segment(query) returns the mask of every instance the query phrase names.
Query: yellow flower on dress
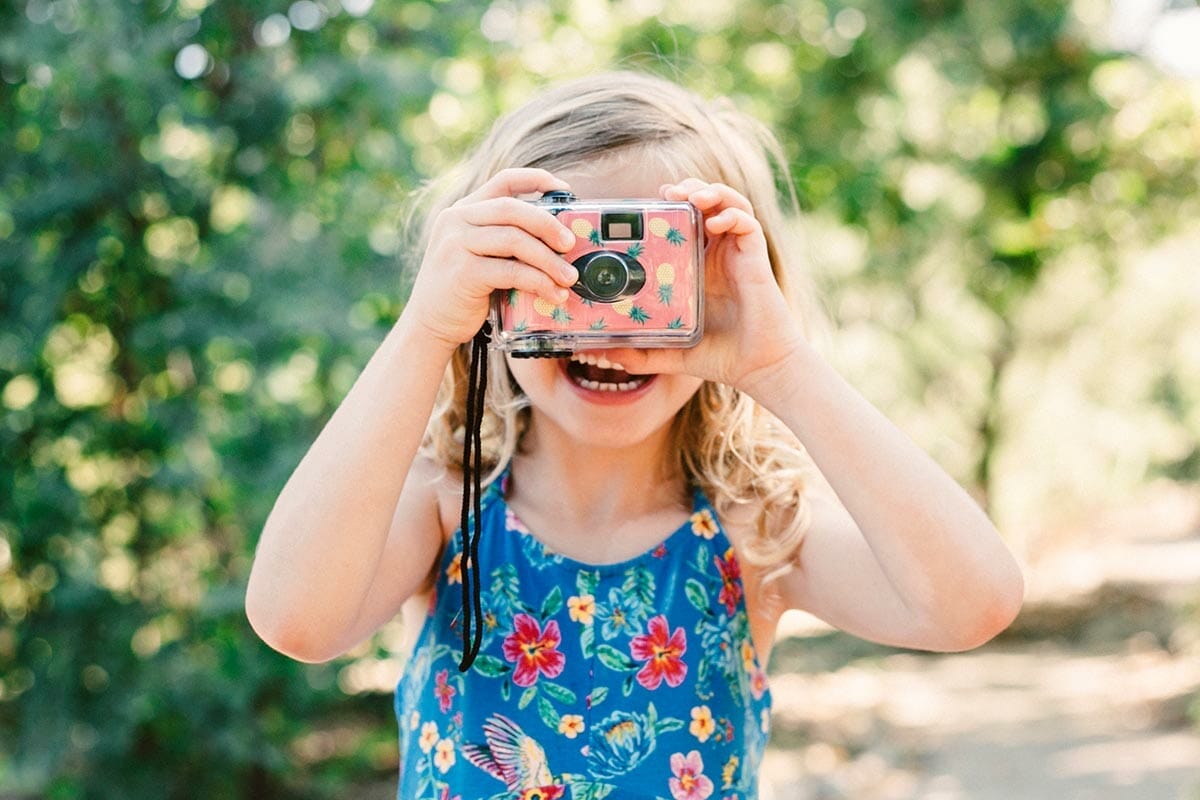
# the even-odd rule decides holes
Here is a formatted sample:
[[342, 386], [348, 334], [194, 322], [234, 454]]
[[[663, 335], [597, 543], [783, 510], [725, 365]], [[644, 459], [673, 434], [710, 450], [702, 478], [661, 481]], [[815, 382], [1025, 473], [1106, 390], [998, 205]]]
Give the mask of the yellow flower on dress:
[[709, 509], [705, 508], [691, 515], [690, 519], [693, 533], [707, 540], [711, 540], [714, 537], [718, 530], [716, 521]]
[[716, 726], [712, 716], [711, 711], [707, 705], [701, 705], [691, 709], [692, 722], [690, 724], [689, 729], [690, 733], [696, 737], [699, 742], [705, 742], [715, 731]]
[[410, 722], [410, 729], [415, 730], [418, 728], [420, 719], [419, 713], [415, 710], [411, 713]]
[[578, 734], [584, 731], [585, 727], [584, 721], [582, 715], [566, 714], [561, 717], [558, 726], [558, 731], [570, 739], [574, 739]]
[[752, 646], [749, 641], [743, 641], [741, 648], [741, 652], [745, 669], [748, 673], [752, 673], [756, 670], [755, 659], [755, 654]]
[[423, 753], [428, 754], [440, 738], [436, 722], [431, 721], [424, 724], [421, 729], [421, 735], [419, 741], [419, 745]]
[[446, 773], [455, 762], [455, 753], [454, 742], [449, 739], [442, 739], [437, 742], [434, 763], [443, 774]]
[[585, 595], [573, 596], [568, 599], [569, 615], [572, 620], [585, 625], [591, 625], [596, 608], [594, 596], [589, 594]]
[[462, 575], [461, 568], [461, 561], [462, 553], [457, 553], [453, 558], [446, 570], [447, 580], [448, 585], [461, 584], [461, 579]]
[[735, 755], [731, 755], [729, 759], [724, 766], [722, 770], [723, 788], [732, 788], [736, 770], [739, 764], [739, 758]]

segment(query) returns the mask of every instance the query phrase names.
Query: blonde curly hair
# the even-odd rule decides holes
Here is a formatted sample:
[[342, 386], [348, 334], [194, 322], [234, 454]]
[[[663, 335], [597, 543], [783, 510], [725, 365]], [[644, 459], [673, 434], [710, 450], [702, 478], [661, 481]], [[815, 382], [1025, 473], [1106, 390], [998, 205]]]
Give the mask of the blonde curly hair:
[[[656, 157], [671, 173], [727, 184], [749, 199], [765, 233], [773, 273], [809, 337], [825, 329], [812, 284], [799, 264], [797, 239], [780, 203], [780, 188], [784, 189], [794, 222], [799, 211], [782, 147], [766, 127], [736, 109], [727, 98], [710, 102], [668, 80], [637, 72], [611, 72], [560, 84], [499, 119], [472, 155], [441, 182], [426, 187], [418, 198], [425, 220], [416, 252], [424, 252], [432, 218], [507, 167], [539, 167], [552, 172], [596, 159], [629, 155]], [[677, 469], [706, 493], [719, 515], [749, 511], [756, 535], [739, 546], [741, 559], [764, 570], [766, 580], [785, 573], [794, 562], [810, 518], [805, 494], [808, 472], [815, 468], [801, 445], [783, 425], [749, 397], [731, 387], [707, 381], [675, 416], [669, 453], [678, 454]], [[487, 399], [482, 424], [484, 483], [494, 481], [517, 450], [529, 418], [528, 402], [508, 370], [502, 352], [489, 351]], [[470, 343], [459, 346], [446, 372], [422, 445], [422, 452], [444, 467], [461, 468]]]

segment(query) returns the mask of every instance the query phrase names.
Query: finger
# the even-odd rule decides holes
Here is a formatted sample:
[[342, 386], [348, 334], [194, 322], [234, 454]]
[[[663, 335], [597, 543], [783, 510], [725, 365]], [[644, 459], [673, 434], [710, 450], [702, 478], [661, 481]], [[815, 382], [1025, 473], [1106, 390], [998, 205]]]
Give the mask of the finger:
[[699, 208], [705, 210], [735, 208], [753, 214], [753, 209], [749, 201], [737, 191], [722, 183], [711, 183], [690, 193], [687, 199]]
[[679, 201], [680, 200], [686, 200], [691, 193], [703, 188], [707, 185], [705, 182], [695, 178], [688, 178], [676, 184], [671, 184], [664, 186], [666, 199]]
[[459, 211], [463, 220], [473, 226], [489, 226], [504, 225], [518, 227], [543, 241], [548, 246], [561, 252], [568, 252], [574, 245], [576, 239], [574, 233], [549, 212], [530, 203], [510, 197], [499, 197], [464, 206]]
[[588, 352], [603, 356], [610, 362], [618, 364], [629, 374], [674, 374], [682, 371], [682, 351], [675, 348], [638, 349], [632, 348], [615, 348]]
[[490, 289], [513, 289], [537, 295], [555, 304], [561, 304], [569, 298], [570, 291], [555, 283], [546, 273], [511, 259], [492, 257], [481, 258], [478, 274]]
[[458, 202], [475, 202], [485, 199], [538, 192], [543, 193], [554, 190], [569, 190], [569, 185], [549, 172], [538, 168], [508, 168], [500, 171], [477, 189]]
[[668, 189], [667, 199], [687, 200], [703, 211], [728, 208], [738, 208], [753, 214], [753, 206], [743, 195], [728, 185], [721, 183], [707, 183], [694, 179], [688, 179]]
[[762, 233], [761, 223], [750, 213], [740, 208], [726, 208], [718, 214], [705, 220], [705, 231], [711, 236], [717, 236], [723, 234], [730, 234], [736, 236], [741, 236]]
[[517, 227], [502, 225], [473, 227], [466, 238], [468, 251], [478, 256], [511, 258], [538, 269], [563, 286], [572, 286], [578, 279], [578, 273], [575, 267], [528, 232]]

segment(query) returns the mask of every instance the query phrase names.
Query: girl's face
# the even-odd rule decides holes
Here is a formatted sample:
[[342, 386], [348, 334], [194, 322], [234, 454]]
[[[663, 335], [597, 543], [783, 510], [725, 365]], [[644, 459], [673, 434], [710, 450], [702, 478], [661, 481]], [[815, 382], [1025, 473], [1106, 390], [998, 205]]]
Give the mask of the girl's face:
[[[608, 448], [634, 445], [645, 440], [668, 424], [703, 383], [702, 379], [687, 375], [656, 374], [623, 381], [606, 381], [600, 385], [589, 377], [614, 377], [614, 373], [597, 371], [606, 363], [588, 366], [575, 359], [516, 359], [506, 355], [509, 370], [531, 402], [535, 423], [558, 428], [580, 444]], [[677, 181], [655, 158], [641, 156], [605, 158], [576, 167], [554, 171], [556, 176], [569, 183], [573, 193], [580, 199], [626, 198], [660, 198], [659, 186]], [[596, 356], [604, 351], [592, 351]]]

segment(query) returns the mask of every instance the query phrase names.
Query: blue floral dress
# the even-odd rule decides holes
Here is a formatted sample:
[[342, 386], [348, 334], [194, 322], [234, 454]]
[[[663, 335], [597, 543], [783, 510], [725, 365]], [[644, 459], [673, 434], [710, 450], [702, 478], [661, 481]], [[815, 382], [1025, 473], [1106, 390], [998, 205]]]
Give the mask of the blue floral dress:
[[462, 648], [459, 536], [453, 537], [442, 558], [426, 621], [394, 694], [401, 751], [399, 799], [429, 799], [612, 800], [749, 800], [757, 795], [756, 777], [770, 730], [770, 697], [766, 675], [752, 643], [739, 566], [732, 546], [703, 492], [695, 488], [691, 518], [653, 549], [627, 561], [605, 565], [586, 564], [551, 551], [530, 533], [505, 502], [509, 470], [486, 489], [482, 499], [480, 551], [484, 629], [480, 653], [466, 674], [457, 670]]

